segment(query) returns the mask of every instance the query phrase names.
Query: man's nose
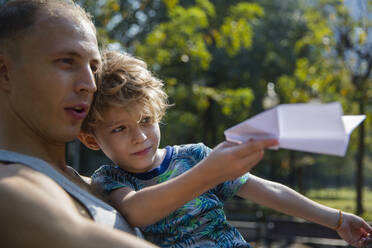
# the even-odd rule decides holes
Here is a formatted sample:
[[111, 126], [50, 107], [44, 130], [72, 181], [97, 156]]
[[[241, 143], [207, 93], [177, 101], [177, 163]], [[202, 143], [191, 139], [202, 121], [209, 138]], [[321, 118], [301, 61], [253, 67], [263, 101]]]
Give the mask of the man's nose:
[[78, 79], [78, 80], [76, 83], [76, 91], [80, 93], [82, 93], [86, 92], [87, 94], [90, 93], [94, 93], [97, 89], [96, 83], [95, 81], [94, 74], [90, 66], [88, 65], [81, 69]]

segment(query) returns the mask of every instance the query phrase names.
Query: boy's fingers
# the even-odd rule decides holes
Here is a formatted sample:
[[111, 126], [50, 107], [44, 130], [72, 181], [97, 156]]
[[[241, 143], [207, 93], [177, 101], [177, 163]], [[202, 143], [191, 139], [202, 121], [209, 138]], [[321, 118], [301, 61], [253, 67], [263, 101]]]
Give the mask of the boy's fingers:
[[273, 146], [277, 146], [278, 145], [278, 141], [275, 139], [267, 139], [269, 140], [264, 140], [258, 141], [256, 142], [258, 146], [262, 149], [268, 148]]
[[363, 227], [364, 229], [369, 235], [372, 234], [372, 229], [370, 225], [364, 221], [363, 223]]
[[270, 147], [278, 145], [278, 141], [274, 139], [268, 139], [270, 140], [265, 140], [255, 141], [244, 143], [238, 146], [237, 147], [237, 155], [240, 156], [249, 156], [249, 155], [258, 151], [263, 150]]
[[224, 148], [227, 147], [231, 147], [238, 146], [241, 144], [229, 141], [225, 141], [218, 145], [219, 146]]
[[264, 151], [262, 150], [257, 152], [256, 152], [247, 157], [242, 160], [242, 163], [245, 169], [250, 169], [252, 168], [262, 160], [264, 153]]

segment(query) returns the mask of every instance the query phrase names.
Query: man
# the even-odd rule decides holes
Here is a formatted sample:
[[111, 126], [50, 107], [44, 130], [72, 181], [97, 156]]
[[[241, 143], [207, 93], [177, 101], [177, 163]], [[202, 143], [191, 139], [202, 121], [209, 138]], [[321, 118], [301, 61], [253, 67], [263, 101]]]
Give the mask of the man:
[[[94, 26], [86, 13], [76, 5], [59, 1], [28, 1], [10, 1], [0, 9], [0, 147], [9, 159], [0, 158], [0, 217], [1, 247], [153, 247], [152, 245], [127, 233], [118, 231], [93, 222], [92, 218], [97, 221], [94, 211], [100, 211], [96, 205], [99, 200], [88, 193], [72, 189], [88, 196], [91, 201], [85, 204], [70, 195], [50, 177], [24, 165], [30, 157], [21, 157], [21, 162], [17, 164], [16, 156], [8, 151], [13, 151], [41, 159], [50, 163], [45, 168], [50, 169], [70, 187], [74, 187], [66, 177], [78, 184], [82, 185], [84, 181], [65, 164], [65, 143], [76, 137], [80, 130], [81, 123], [88, 111], [96, 87], [93, 74], [100, 63], [100, 56]], [[114, 222], [121, 221], [123, 229], [131, 230], [124, 221], [114, 216]], [[100, 202], [99, 208], [109, 208]], [[103, 212], [103, 222], [107, 221]], [[43, 162], [37, 161], [38, 167]], [[115, 211], [111, 209], [105, 212]]]
[[[152, 245], [127, 233], [115, 230], [111, 227], [134, 233], [121, 216], [112, 208], [88, 192], [90, 190], [79, 175], [65, 163], [65, 144], [79, 134], [82, 122], [88, 112], [96, 86], [94, 80], [94, 73], [101, 64], [94, 26], [86, 13], [76, 5], [56, 0], [15, 0], [9, 2], [0, 8], [0, 199], [0, 219], [1, 247], [152, 247]], [[272, 140], [233, 145], [225, 142], [216, 148], [207, 159], [182, 176], [181, 183], [187, 185], [191, 177], [195, 183], [186, 188], [183, 201], [176, 205], [183, 204], [209, 189], [224, 181], [238, 177], [248, 171], [262, 159], [264, 148], [277, 144]], [[224, 163], [229, 160], [229, 167]]]

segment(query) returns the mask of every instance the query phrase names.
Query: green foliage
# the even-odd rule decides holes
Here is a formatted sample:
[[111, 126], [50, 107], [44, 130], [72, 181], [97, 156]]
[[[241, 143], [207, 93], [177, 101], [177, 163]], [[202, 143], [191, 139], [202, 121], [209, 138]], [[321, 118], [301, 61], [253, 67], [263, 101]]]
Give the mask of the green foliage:
[[214, 37], [218, 48], [226, 48], [227, 52], [230, 56], [236, 55], [238, 51], [242, 48], [250, 48], [252, 44], [252, 39], [253, 33], [252, 28], [248, 23], [252, 22], [257, 21], [257, 18], [262, 17], [264, 13], [263, 9], [259, 5], [250, 3], [240, 3], [235, 6], [231, 6], [230, 13], [224, 20], [224, 24], [220, 27], [220, 32], [215, 32]]
[[[177, 116], [178, 120], [182, 120], [182, 116], [196, 116], [200, 122], [190, 122], [186, 124], [193, 134], [193, 142], [202, 140], [210, 145], [217, 144], [217, 137], [221, 137], [222, 133], [216, 134], [217, 130], [223, 130], [236, 123], [247, 118], [254, 95], [253, 91], [245, 85], [232, 89], [228, 82], [233, 80], [224, 81], [213, 74], [215, 70], [216, 53], [220, 51], [224, 54], [222, 60], [232, 58], [242, 49], [249, 49], [252, 44], [253, 31], [251, 23], [257, 22], [263, 15], [263, 10], [256, 4], [240, 3], [227, 5], [228, 15], [219, 15], [218, 11], [211, 1], [199, 0], [192, 4], [185, 4], [175, 1], [165, 1], [168, 10], [166, 21], [160, 23], [149, 33], [144, 41], [135, 43], [136, 54], [145, 59], [154, 70], [167, 80], [176, 78], [176, 83], [167, 88], [169, 95], [174, 102], [178, 112]], [[173, 127], [164, 127], [164, 132], [169, 132]], [[220, 67], [219, 71], [228, 69]], [[218, 114], [225, 118], [217, 118]], [[218, 119], [219, 123], [211, 122]], [[168, 121], [173, 116], [169, 114]]]
[[215, 89], [211, 87], [207, 87], [195, 85], [194, 84], [192, 89], [196, 104], [197, 108], [204, 111], [210, 107], [210, 99], [216, 102], [221, 110], [221, 113], [228, 117], [232, 117], [236, 120], [241, 121], [245, 119], [246, 115], [242, 112], [234, 112], [234, 110], [243, 108], [248, 110], [254, 98], [254, 95], [251, 89], [247, 88], [232, 89], [222, 90]]
[[200, 67], [204, 70], [208, 69], [212, 56], [207, 47], [212, 44], [214, 39], [218, 48], [224, 48], [231, 56], [236, 54], [240, 49], [251, 47], [252, 41], [252, 29], [250, 23], [263, 16], [263, 10], [256, 4], [241, 3], [231, 7], [229, 16], [224, 17], [224, 21], [220, 28], [212, 26], [212, 23], [216, 23], [215, 19], [216, 17], [214, 6], [208, 0], [197, 0], [195, 6], [187, 7], [177, 5], [175, 1], [165, 1], [168, 8], [168, 13], [169, 21], [159, 24], [147, 37], [145, 43], [136, 43], [136, 53], [147, 60], [151, 64], [159, 63], [165, 65], [169, 65], [182, 62], [191, 64], [193, 71], [197, 71]]
[[[355, 202], [356, 195], [354, 190], [350, 188], [328, 188], [330, 189], [313, 190], [309, 191], [307, 195], [310, 198], [320, 203], [337, 209], [341, 209], [348, 212], [355, 212], [356, 209]], [[364, 191], [365, 199], [364, 197], [364, 202], [367, 209], [365, 213], [362, 217], [368, 221], [372, 221], [372, 208], [370, 204], [369, 204], [372, 200], [372, 192], [369, 188], [365, 188]]]
[[[368, 166], [366, 170], [370, 172], [372, 151], [371, 132], [371, 102], [372, 94], [371, 77], [365, 79], [363, 75], [366, 62], [360, 55], [362, 51], [368, 51], [371, 22], [369, 17], [372, 9], [371, 1], [365, 1], [368, 9], [357, 18], [350, 13], [350, 7], [344, 4], [348, 1], [332, 0], [304, 1], [290, 0], [231, 1], [215, 0], [154, 0], [150, 1], [128, 0], [112, 0], [104, 1], [78, 0], [95, 16], [100, 42], [119, 49], [128, 51], [145, 60], [156, 74], [164, 80], [171, 102], [175, 104], [168, 112], [162, 127], [162, 144], [172, 144], [200, 142], [213, 146], [224, 139], [223, 130], [263, 110], [262, 102], [267, 93], [267, 83], [273, 82], [281, 103], [319, 101], [323, 102], [340, 101], [346, 114], [359, 114], [359, 99], [365, 99], [367, 119], [366, 148], [367, 155], [364, 160]], [[318, 177], [311, 177], [312, 183], [305, 182], [303, 187], [316, 187], [323, 181], [329, 182], [333, 186], [351, 185], [354, 181], [354, 164], [353, 159], [358, 148], [358, 133], [352, 135], [347, 156], [343, 159], [296, 152], [292, 162], [288, 151], [270, 152], [264, 161], [265, 165], [258, 166], [254, 173], [284, 182], [293, 177], [292, 186], [296, 186], [300, 180], [297, 174], [301, 168], [305, 171], [312, 167]], [[372, 179], [366, 172], [366, 182], [371, 185]]]
[[202, 30], [208, 27], [209, 23], [207, 13], [204, 12], [203, 9], [197, 6], [188, 8], [184, 8], [180, 6], [177, 6], [169, 10], [169, 22], [159, 24], [157, 28], [147, 36], [146, 40], [143, 44], [137, 43], [136, 46], [136, 53], [140, 56], [146, 59], [149, 64], [153, 64], [170, 65], [174, 62], [190, 62], [196, 71], [199, 66], [206, 70], [211, 59], [211, 56], [207, 49], [206, 45], [203, 38], [203, 34]]
[[[274, 1], [265, 0], [256, 2], [236, 1], [232, 2], [200, 0], [194, 1], [161, 0], [149, 1], [98, 1], [80, 0], [95, 16], [101, 43], [115, 44], [117, 48], [131, 51], [146, 61], [149, 65], [166, 83], [169, 96], [175, 107], [170, 110], [165, 122], [170, 124], [163, 127], [164, 133], [172, 131], [175, 127], [190, 130], [190, 135], [186, 134], [176, 139], [174, 135], [164, 136], [164, 143], [192, 142], [203, 141], [212, 147], [223, 138], [223, 130], [262, 110], [261, 102], [266, 89], [267, 82], [276, 80], [279, 75], [292, 71], [293, 57], [293, 47], [301, 28], [301, 22], [296, 21], [297, 1], [290, 1], [284, 6], [280, 0]], [[134, 35], [129, 31], [138, 30]], [[276, 44], [285, 44], [284, 48]], [[269, 11], [271, 15], [265, 15]]]
[[[360, 51], [368, 51], [366, 40], [368, 27], [363, 23], [363, 18], [353, 19], [347, 7], [340, 1], [320, 1], [317, 5], [308, 7], [304, 15], [307, 25], [308, 30], [304, 36], [296, 42], [296, 51], [299, 55], [305, 50], [312, 51], [307, 55], [299, 58], [296, 64], [295, 73], [289, 77], [303, 90], [302, 94], [292, 94], [293, 100], [288, 94], [284, 96], [291, 102], [308, 100], [312, 98], [318, 98], [324, 101], [340, 101], [345, 103], [344, 106], [348, 111], [346, 103], [357, 99], [361, 92], [365, 93], [370, 87], [367, 86], [370, 79], [364, 80], [363, 86], [356, 84], [353, 78], [359, 75], [361, 68], [355, 68], [355, 66], [361, 66], [364, 58], [368, 53], [364, 54]], [[289, 79], [285, 75], [280, 81], [281, 92], [287, 92], [285, 81]], [[348, 57], [347, 52], [354, 52], [357, 57]], [[360, 64], [349, 65], [353, 62], [353, 59], [359, 60]], [[361, 48], [361, 46], [365, 46], [367, 50]], [[313, 11], [318, 8], [322, 11]]]
[[[361, 11], [356, 15], [341, 1], [333, 0], [317, 1], [306, 8], [304, 16], [308, 30], [296, 44], [295, 51], [299, 55], [294, 73], [290, 75], [284, 75], [278, 79], [278, 86], [281, 98], [290, 102], [307, 102], [313, 99], [324, 102], [337, 101], [341, 102], [346, 113], [367, 114], [367, 124], [372, 113], [366, 107], [372, 96], [370, 92], [371, 85], [372, 63], [370, 50], [372, 42], [365, 39], [371, 31], [372, 24], [369, 17], [370, 13]], [[363, 162], [365, 147], [371, 146], [369, 138], [364, 138], [372, 131], [362, 132], [367, 125], [363, 124], [360, 128], [361, 134], [358, 138], [358, 146], [351, 142], [350, 150], [356, 152], [357, 182], [363, 182]], [[358, 183], [357, 211], [359, 215], [363, 212], [362, 200], [362, 189], [363, 185]]]
[[168, 10], [169, 8], [169, 10], [177, 6], [179, 2], [178, 0], [163, 0], [163, 1], [166, 6]]

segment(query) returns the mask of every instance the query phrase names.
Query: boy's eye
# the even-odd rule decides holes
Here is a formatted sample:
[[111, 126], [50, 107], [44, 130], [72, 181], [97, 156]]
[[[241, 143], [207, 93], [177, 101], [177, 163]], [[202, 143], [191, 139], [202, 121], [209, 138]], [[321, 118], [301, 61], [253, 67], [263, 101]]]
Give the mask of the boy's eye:
[[124, 126], [120, 126], [116, 128], [111, 131], [113, 133], [117, 133], [122, 131], [126, 129], [126, 127]]
[[142, 118], [140, 122], [141, 124], [145, 124], [152, 123], [152, 118], [150, 117], [146, 117]]

